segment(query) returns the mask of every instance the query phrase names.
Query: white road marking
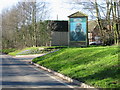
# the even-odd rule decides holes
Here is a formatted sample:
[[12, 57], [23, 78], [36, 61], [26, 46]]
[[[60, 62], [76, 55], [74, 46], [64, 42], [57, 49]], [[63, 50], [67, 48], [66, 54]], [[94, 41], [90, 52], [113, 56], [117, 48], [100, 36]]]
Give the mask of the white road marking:
[[[70, 88], [74, 88], [74, 87], [63, 82], [50, 75], [43, 72], [41, 72], [48, 76], [54, 79], [55, 80], [56, 80], [61, 83], [64, 84], [64, 85], [69, 87]], [[33, 67], [30, 65], [28, 65], [38, 71], [40, 71], [40, 69], [35, 67]], [[44, 70], [43, 69], [43, 71], [44, 71]]]
[[[64, 81], [59, 80], [53, 76], [49, 75], [51, 74], [47, 74], [43, 72], [41, 72], [48, 76], [57, 81], [70, 88], [76, 88], [72, 86], [67, 84], [67, 83], [62, 82]], [[33, 67], [32, 65], [26, 64], [29, 66], [33, 68], [38, 71], [40, 71], [40, 69], [36, 67]], [[34, 56], [34, 58], [35, 58], [35, 57]], [[20, 60], [20, 59], [19, 58], [19, 60]], [[43, 71], [44, 71], [44, 70], [43, 69]]]

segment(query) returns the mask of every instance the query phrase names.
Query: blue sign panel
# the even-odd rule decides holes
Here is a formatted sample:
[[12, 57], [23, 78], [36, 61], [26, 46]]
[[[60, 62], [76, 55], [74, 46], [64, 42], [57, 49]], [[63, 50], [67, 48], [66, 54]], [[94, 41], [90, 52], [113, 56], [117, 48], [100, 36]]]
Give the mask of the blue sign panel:
[[86, 35], [87, 33], [87, 26], [86, 28], [87, 24], [87, 18], [86, 17], [82, 17], [80, 18], [70, 18], [70, 41], [79, 41], [86, 42], [87, 38], [86, 40], [87, 37]]

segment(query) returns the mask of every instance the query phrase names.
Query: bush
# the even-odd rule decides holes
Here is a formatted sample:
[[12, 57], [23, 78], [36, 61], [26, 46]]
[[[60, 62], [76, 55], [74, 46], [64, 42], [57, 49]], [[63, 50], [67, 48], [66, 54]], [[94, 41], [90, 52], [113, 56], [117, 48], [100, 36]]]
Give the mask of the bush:
[[13, 52], [17, 49], [3, 49], [1, 50], [0, 51], [1, 52], [4, 54], [7, 54], [11, 52]]

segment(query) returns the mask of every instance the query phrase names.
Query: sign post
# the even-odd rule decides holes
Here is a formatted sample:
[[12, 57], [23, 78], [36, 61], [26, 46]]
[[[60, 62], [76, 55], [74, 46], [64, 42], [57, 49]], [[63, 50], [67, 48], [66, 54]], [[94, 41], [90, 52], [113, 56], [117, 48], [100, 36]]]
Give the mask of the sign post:
[[88, 16], [80, 12], [77, 12], [73, 14], [67, 17], [69, 17], [69, 46], [76, 46], [74, 47], [81, 46], [88, 46], [88, 42], [89, 44], [88, 39]]

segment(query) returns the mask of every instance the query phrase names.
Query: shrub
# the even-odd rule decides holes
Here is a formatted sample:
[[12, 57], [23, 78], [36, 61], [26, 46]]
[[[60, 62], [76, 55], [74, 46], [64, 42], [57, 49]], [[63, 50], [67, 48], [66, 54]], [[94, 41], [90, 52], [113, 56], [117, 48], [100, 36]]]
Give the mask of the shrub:
[[7, 54], [11, 52], [13, 52], [17, 49], [4, 49], [0, 50], [0, 52], [1, 52], [5, 54]]

